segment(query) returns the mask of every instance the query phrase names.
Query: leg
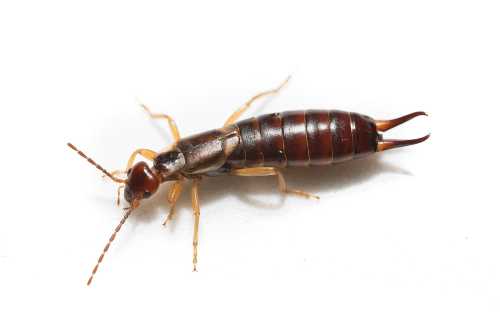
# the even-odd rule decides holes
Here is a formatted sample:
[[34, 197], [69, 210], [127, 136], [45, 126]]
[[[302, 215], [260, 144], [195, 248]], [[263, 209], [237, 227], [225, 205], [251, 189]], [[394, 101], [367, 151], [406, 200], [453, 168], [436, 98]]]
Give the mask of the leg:
[[120, 185], [118, 188], [117, 193], [117, 206], [120, 206], [120, 200], [121, 190], [125, 187], [124, 185]]
[[308, 198], [319, 199], [319, 196], [314, 195], [300, 190], [288, 189], [284, 177], [281, 171], [276, 168], [272, 167], [254, 167], [256, 168], [236, 169], [231, 172], [232, 175], [243, 176], [278, 176], [278, 182], [279, 190], [284, 193], [294, 194]]
[[180, 139], [180, 134], [176, 124], [172, 117], [169, 116], [164, 114], [160, 114], [152, 113], [150, 109], [144, 104], [140, 103], [140, 106], [148, 113], [151, 118], [161, 118], [166, 119], [170, 128], [172, 136], [176, 144]]
[[151, 161], [155, 159], [157, 155], [157, 153], [151, 150], [147, 149], [137, 149], [137, 150], [133, 152], [129, 158], [126, 169], [127, 170], [131, 168], [138, 154], [149, 160], [151, 160]]
[[[126, 174], [127, 172], [123, 170], [114, 170], [109, 173], [113, 176], [126, 176]], [[107, 176], [104, 174], [101, 176], [104, 178]]]
[[179, 180], [174, 183], [171, 186], [168, 193], [167, 200], [170, 203], [171, 207], [169, 213], [166, 219], [163, 223], [164, 227], [172, 218], [174, 214], [175, 210], [176, 203], [178, 200], [182, 191], [183, 187], [183, 180]]
[[231, 115], [226, 121], [224, 125], [225, 126], [230, 125], [237, 121], [237, 120], [252, 104], [252, 103], [261, 98], [270, 95], [278, 93], [286, 84], [290, 79], [289, 75], [284, 82], [280, 84], [277, 88], [270, 90], [262, 92], [254, 96], [250, 99], [242, 106]]
[[195, 219], [193, 239], [193, 261], [192, 259], [193, 267], [193, 271], [197, 271], [197, 254], [198, 240], [199, 220], [200, 216], [199, 199], [198, 191], [199, 185], [199, 179], [194, 179], [192, 183], [192, 191], [191, 195], [193, 212]]
[[[113, 176], [121, 175], [122, 176], [126, 176], [128, 170], [133, 164], [137, 155], [140, 155], [147, 159], [152, 161], [157, 155], [157, 153], [151, 150], [147, 149], [138, 149], [132, 153], [128, 160], [126, 169], [124, 170], [113, 170], [113, 171], [109, 173]], [[104, 178], [107, 175], [103, 175]]]

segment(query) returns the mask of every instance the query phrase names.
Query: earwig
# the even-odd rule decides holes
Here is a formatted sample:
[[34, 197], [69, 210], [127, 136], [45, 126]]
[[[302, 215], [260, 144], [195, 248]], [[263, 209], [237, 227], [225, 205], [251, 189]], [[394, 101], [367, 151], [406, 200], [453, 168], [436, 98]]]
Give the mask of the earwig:
[[[193, 238], [193, 271], [197, 270], [198, 256], [198, 234], [200, 213], [198, 188], [203, 177], [228, 175], [239, 176], [276, 176], [279, 190], [283, 193], [288, 193], [319, 200], [319, 197], [301, 190], [288, 188], [281, 170], [287, 167], [323, 166], [361, 158], [374, 153], [420, 143], [428, 139], [429, 135], [414, 139], [403, 140], [385, 139], [381, 133], [400, 125], [418, 116], [427, 116], [424, 112], [416, 112], [391, 120], [375, 120], [370, 117], [357, 113], [334, 110], [320, 110], [290, 111], [268, 114], [240, 121], [236, 121], [255, 101], [265, 96], [277, 93], [289, 78], [277, 88], [260, 93], [250, 99], [230, 116], [221, 128], [182, 138], [174, 120], [168, 115], [152, 113], [145, 105], [141, 105], [151, 118], [163, 118], [167, 121], [175, 143], [168, 149], [160, 153], [147, 149], [138, 149], [132, 153], [124, 171], [109, 172], [70, 143], [67, 145], [112, 180], [119, 184], [117, 202], [119, 206], [120, 190], [124, 187], [124, 196], [129, 205], [124, 216], [114, 231], [103, 250], [87, 282], [90, 285], [109, 247], [131, 213], [140, 206], [141, 201], [152, 196], [163, 183], [171, 183], [167, 197], [171, 207], [164, 225], [173, 217], [175, 206], [185, 184], [189, 179], [192, 183], [191, 198], [195, 220]], [[150, 161], [152, 166], [143, 161], [133, 164], [138, 154]], [[126, 178], [118, 178], [116, 174], [126, 174]]]

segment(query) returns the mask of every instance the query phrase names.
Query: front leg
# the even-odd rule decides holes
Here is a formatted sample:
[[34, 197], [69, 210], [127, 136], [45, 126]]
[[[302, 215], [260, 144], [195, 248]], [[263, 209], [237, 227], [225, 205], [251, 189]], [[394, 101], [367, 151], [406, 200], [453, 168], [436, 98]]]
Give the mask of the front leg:
[[145, 158], [151, 161], [155, 159], [158, 154], [155, 152], [151, 150], [147, 149], [136, 149], [131, 155], [128, 160], [126, 170], [128, 171], [132, 166], [138, 154]]
[[128, 170], [131, 168], [138, 154], [148, 160], [153, 161], [156, 157], [158, 154], [155, 152], [151, 150], [142, 148], [143, 149], [138, 149], [133, 152], [130, 156], [127, 162], [127, 166], [126, 166], [125, 170], [113, 170], [110, 174], [114, 176], [119, 175], [126, 175]]

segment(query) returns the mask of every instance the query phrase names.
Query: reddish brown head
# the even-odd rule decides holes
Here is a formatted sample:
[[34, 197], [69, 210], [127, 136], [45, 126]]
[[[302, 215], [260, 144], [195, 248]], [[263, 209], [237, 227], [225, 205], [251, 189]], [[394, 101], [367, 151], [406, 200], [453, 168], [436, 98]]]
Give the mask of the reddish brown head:
[[130, 203], [137, 202], [143, 199], [147, 199], [148, 198], [157, 191], [161, 182], [161, 178], [155, 170], [156, 169], [151, 170], [149, 166], [144, 162], [138, 162], [127, 171], [127, 175], [128, 177], [125, 183], [125, 188], [124, 195], [126, 200]]

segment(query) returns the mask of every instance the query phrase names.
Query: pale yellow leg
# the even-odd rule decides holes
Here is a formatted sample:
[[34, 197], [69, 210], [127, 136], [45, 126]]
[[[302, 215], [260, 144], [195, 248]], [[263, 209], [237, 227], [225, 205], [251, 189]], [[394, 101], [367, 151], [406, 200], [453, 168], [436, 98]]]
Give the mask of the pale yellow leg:
[[276, 94], [285, 86], [290, 79], [292, 77], [288, 76], [284, 82], [280, 84], [277, 88], [259, 93], [251, 98], [237, 110], [228, 118], [224, 124], [224, 126], [230, 125], [237, 121], [240, 116], [252, 105], [252, 103], [261, 98], [269, 95]]
[[137, 150], [133, 152], [129, 158], [126, 169], [128, 171], [132, 166], [134, 162], [137, 155], [140, 155], [147, 159], [152, 161], [153, 160], [156, 158], [157, 154], [157, 153], [151, 150], [147, 149], [137, 149]]
[[166, 119], [168, 123], [170, 129], [174, 140], [176, 144], [180, 139], [180, 134], [177, 126], [173, 118], [165, 114], [161, 114], [153, 113], [151, 111], [145, 104], [141, 103], [140, 102], [140, 106], [148, 113], [151, 118], [159, 118]]
[[[109, 173], [113, 176], [117, 176], [119, 175], [121, 176], [125, 176], [127, 172], [123, 170], [114, 170]], [[103, 178], [107, 177], [104, 173], [102, 176]]]
[[279, 169], [272, 167], [256, 167], [254, 168], [238, 169], [231, 171], [231, 175], [242, 176], [277, 176], [279, 189], [281, 192], [286, 193], [293, 194], [305, 197], [311, 199], [318, 199], [319, 201], [319, 196], [314, 195], [300, 190], [290, 189], [287, 187], [286, 182], [282, 173]]
[[198, 241], [199, 221], [200, 217], [199, 198], [199, 179], [194, 179], [192, 183], [192, 189], [191, 196], [193, 213], [195, 218], [194, 230], [193, 239], [193, 257], [192, 261], [193, 265], [193, 271], [197, 271], [197, 253]]
[[171, 207], [168, 215], [166, 219], [163, 224], [164, 227], [172, 218], [174, 214], [176, 204], [182, 192], [183, 186], [183, 180], [179, 180], [175, 182], [174, 182], [169, 189], [169, 191], [167, 197], [167, 201], [170, 203]]
[[117, 206], [120, 206], [120, 202], [121, 190], [125, 187], [124, 185], [120, 185], [119, 187], [118, 185], [117, 196]]

